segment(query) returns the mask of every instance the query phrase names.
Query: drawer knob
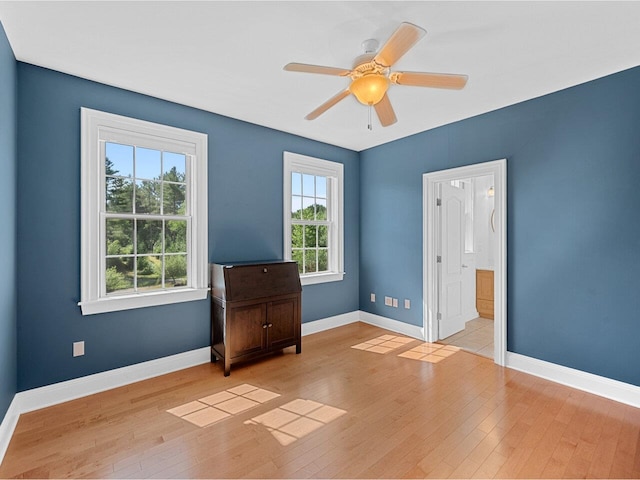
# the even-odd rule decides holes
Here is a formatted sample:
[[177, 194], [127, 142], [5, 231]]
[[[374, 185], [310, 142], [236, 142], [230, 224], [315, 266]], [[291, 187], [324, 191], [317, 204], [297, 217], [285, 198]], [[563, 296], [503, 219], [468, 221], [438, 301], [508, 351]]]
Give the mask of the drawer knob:
[[264, 329], [268, 328], [267, 327], [267, 324], [263, 324], [262, 327]]
[[273, 325], [274, 324], [270, 323], [269, 322], [268, 327], [273, 327]]
[[263, 267], [263, 273], [267, 273], [268, 271], [269, 270], [265, 267], [264, 269]]

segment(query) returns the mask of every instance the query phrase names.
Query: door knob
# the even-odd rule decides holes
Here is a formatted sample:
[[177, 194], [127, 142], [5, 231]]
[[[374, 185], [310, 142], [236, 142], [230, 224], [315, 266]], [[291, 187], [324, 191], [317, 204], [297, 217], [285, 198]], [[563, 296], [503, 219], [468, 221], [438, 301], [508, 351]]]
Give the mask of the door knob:
[[462, 264], [462, 268], [468, 268], [468, 265], [464, 264]]

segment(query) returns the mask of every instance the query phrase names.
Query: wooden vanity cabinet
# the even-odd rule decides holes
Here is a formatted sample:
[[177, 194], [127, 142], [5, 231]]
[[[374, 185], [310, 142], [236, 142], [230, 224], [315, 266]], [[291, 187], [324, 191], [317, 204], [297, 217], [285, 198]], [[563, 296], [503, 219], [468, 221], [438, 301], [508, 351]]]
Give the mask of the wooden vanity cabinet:
[[476, 308], [481, 318], [494, 319], [494, 272], [491, 270], [482, 270], [478, 269], [476, 272]]
[[253, 262], [243, 263], [210, 264], [211, 292], [211, 361], [224, 360], [224, 375], [229, 376], [231, 364], [271, 353], [295, 345], [297, 354], [301, 352], [301, 287], [297, 264], [293, 262]]

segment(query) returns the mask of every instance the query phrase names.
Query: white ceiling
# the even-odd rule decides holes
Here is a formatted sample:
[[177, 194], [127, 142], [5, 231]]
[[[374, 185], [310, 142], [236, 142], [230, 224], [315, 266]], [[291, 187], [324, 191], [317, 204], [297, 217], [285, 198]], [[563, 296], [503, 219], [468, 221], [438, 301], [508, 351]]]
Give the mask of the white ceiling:
[[[377, 145], [640, 65], [640, 2], [271, 2], [124, 2], [8, 2], [0, 1], [0, 18], [18, 60], [359, 151]], [[381, 45], [404, 20], [425, 28], [428, 34], [394, 66], [393, 70], [420, 71], [467, 74], [470, 78], [464, 90], [454, 91], [392, 85], [389, 94], [399, 122], [383, 129], [374, 116], [374, 131], [367, 131], [368, 109], [351, 96], [312, 122], [304, 120], [305, 115], [348, 85], [349, 78], [286, 72], [282, 69], [289, 61], [350, 68], [365, 39], [377, 38]]]

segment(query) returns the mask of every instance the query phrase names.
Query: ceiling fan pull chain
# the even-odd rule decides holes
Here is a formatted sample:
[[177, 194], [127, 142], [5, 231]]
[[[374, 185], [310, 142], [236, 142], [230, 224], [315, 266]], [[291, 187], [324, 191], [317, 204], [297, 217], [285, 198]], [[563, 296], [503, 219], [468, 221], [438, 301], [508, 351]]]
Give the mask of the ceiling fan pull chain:
[[368, 130], [371, 131], [372, 131], [372, 122], [371, 117], [372, 119], [371, 113], [372, 109], [372, 105], [369, 105], [368, 114]]

